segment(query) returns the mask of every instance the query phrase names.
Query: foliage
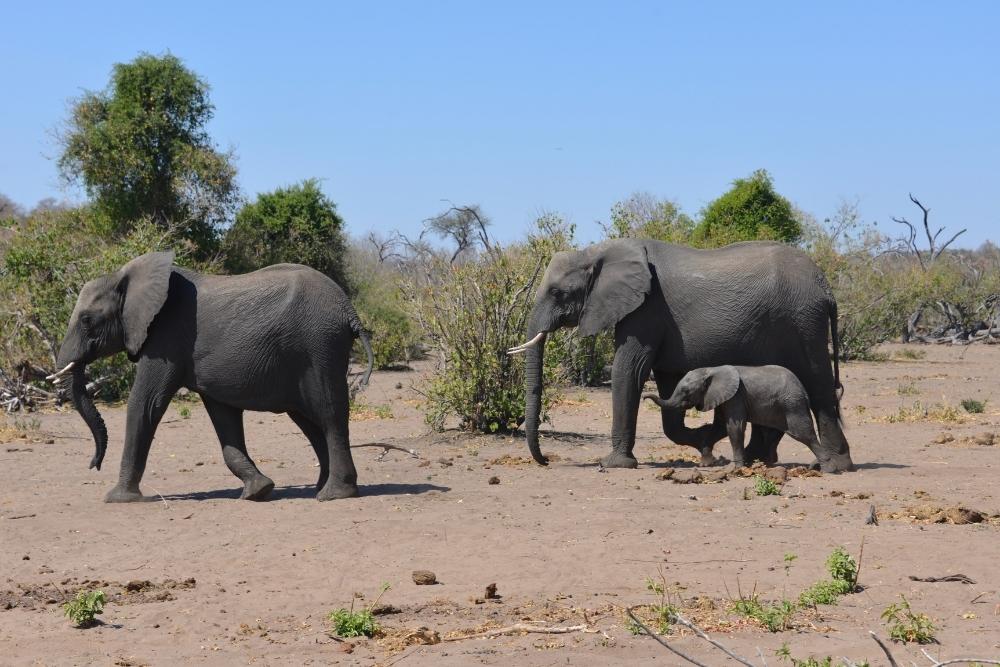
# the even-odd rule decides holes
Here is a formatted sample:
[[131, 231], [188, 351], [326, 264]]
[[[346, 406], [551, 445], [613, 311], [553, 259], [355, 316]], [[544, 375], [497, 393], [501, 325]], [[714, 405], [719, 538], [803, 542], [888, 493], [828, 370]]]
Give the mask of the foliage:
[[353, 597], [350, 609], [339, 608], [329, 613], [328, 618], [332, 625], [333, 632], [338, 636], [344, 638], [364, 636], [373, 637], [381, 633], [381, 628], [374, 618], [373, 611], [383, 595], [392, 587], [389, 583], [384, 582], [381, 587], [380, 593], [372, 603], [365, 609], [355, 612]]
[[63, 610], [66, 616], [71, 619], [76, 626], [81, 628], [88, 627], [94, 624], [96, 616], [102, 613], [107, 598], [102, 590], [88, 591], [80, 590], [72, 600], [66, 602], [63, 606]]
[[160, 225], [183, 223], [182, 236], [193, 241], [204, 257], [216, 248], [218, 227], [229, 219], [239, 197], [231, 155], [217, 151], [206, 130], [215, 110], [208, 97], [208, 85], [174, 56], [142, 54], [131, 62], [114, 65], [109, 86], [101, 92], [87, 92], [74, 102], [67, 126], [60, 138], [62, 152], [57, 164], [65, 181], [83, 184], [108, 230], [119, 235], [127, 233], [138, 220], [149, 219]]
[[892, 640], [906, 643], [911, 642], [921, 644], [935, 643], [934, 633], [936, 629], [927, 614], [913, 612], [909, 603], [904, 596], [900, 594], [901, 602], [891, 604], [882, 612], [881, 617], [889, 629], [889, 635]]
[[[178, 229], [160, 227], [149, 220], [139, 220], [126, 235], [115, 240], [101, 235], [100, 221], [90, 208], [49, 211], [30, 217], [8, 241], [0, 243], [0, 293], [7, 295], [6, 303], [0, 304], [0, 368], [54, 369], [56, 354], [80, 289], [89, 279], [115, 271], [134, 257], [150, 251], [172, 249], [177, 253], [176, 262], [190, 265], [192, 245], [181, 240]], [[99, 386], [99, 396], [109, 400], [118, 399], [126, 393], [135, 370], [123, 353], [93, 362], [88, 368], [92, 377], [105, 379]], [[29, 378], [41, 379], [46, 373], [37, 370], [27, 373]]]
[[766, 170], [761, 169], [752, 173], [749, 177], [736, 179], [730, 190], [708, 204], [701, 213], [701, 220], [690, 235], [694, 244], [703, 247], [716, 247], [739, 241], [750, 240], [776, 240], [795, 243], [802, 235], [802, 227], [790, 202], [775, 191], [772, 178]]
[[733, 612], [757, 622], [771, 632], [780, 632], [788, 629], [795, 610], [795, 604], [785, 599], [775, 603], [761, 603], [756, 594], [747, 597], [742, 596], [738, 599], [733, 601], [731, 608]]
[[759, 475], [754, 475], [754, 487], [756, 495], [761, 496], [780, 495], [780, 487], [773, 481]]
[[837, 547], [830, 555], [826, 562], [826, 567], [831, 576], [830, 580], [818, 582], [801, 593], [799, 597], [799, 603], [804, 606], [827, 605], [836, 604], [839, 597], [852, 593], [856, 590], [857, 585], [858, 567], [857, 562], [841, 547]]
[[348, 292], [352, 292], [347, 273], [345, 259], [347, 251], [343, 228], [344, 224], [333, 201], [323, 194], [316, 179], [308, 179], [300, 183], [258, 195], [256, 201], [244, 205], [237, 213], [235, 223], [226, 233], [223, 243], [226, 269], [232, 273], [244, 273], [278, 263], [288, 262], [308, 265], [330, 277]]
[[980, 414], [984, 412], [986, 401], [982, 401], [974, 399], [963, 399], [961, 402], [961, 406], [967, 413]]
[[657, 198], [647, 192], [636, 192], [624, 200], [617, 202], [612, 206], [609, 225], [604, 225], [605, 236], [610, 239], [625, 238], [645, 238], [679, 244], [688, 243], [696, 223], [680, 209], [679, 205], [670, 200]]

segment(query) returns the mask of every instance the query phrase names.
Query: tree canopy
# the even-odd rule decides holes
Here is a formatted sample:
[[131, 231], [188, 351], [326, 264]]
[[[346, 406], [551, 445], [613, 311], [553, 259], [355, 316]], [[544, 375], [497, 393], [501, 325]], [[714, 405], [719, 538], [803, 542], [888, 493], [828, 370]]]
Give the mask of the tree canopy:
[[705, 207], [701, 213], [701, 220], [694, 231], [693, 238], [696, 245], [716, 246], [744, 240], [767, 239], [795, 242], [802, 236], [802, 227], [796, 216], [791, 203], [774, 189], [773, 180], [767, 170], [759, 169], [746, 178], [736, 179], [730, 189]]
[[344, 223], [336, 210], [336, 204], [323, 194], [316, 179], [308, 179], [300, 183], [258, 195], [256, 201], [244, 205], [237, 213], [235, 222], [225, 235], [223, 245], [226, 269], [233, 273], [241, 273], [255, 270], [271, 264], [285, 262], [305, 264], [329, 276], [346, 290], [351, 291], [346, 268], [346, 243], [343, 230]]
[[207, 84], [173, 55], [142, 54], [131, 62], [115, 64], [108, 87], [104, 91], [87, 92], [75, 101], [61, 139], [62, 153], [57, 162], [61, 175], [69, 183], [81, 183], [93, 201], [97, 213], [105, 217], [110, 233], [126, 233], [135, 222], [146, 217], [163, 226], [173, 223], [182, 227], [182, 234], [206, 254], [215, 247], [220, 225], [228, 221], [239, 197], [231, 155], [218, 151], [205, 130], [215, 110], [209, 99]]

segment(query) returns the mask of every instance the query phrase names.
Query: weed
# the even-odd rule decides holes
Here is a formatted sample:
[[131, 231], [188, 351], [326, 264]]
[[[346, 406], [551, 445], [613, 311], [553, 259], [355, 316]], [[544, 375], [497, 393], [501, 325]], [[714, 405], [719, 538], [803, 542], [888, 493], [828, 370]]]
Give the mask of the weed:
[[[775, 655], [780, 658], [783, 662], [790, 662], [793, 667], [833, 667], [837, 664], [832, 656], [828, 656], [818, 659], [812, 656], [805, 659], [801, 659], [793, 657], [787, 643], [783, 643], [781, 647], [775, 651]], [[871, 667], [867, 661], [863, 661], [856, 663], [850, 663], [858, 667]]]
[[754, 476], [754, 488], [757, 495], [761, 496], [780, 495], [780, 487], [774, 482], [759, 475]]
[[84, 628], [95, 624], [95, 617], [103, 612], [103, 606], [106, 601], [106, 597], [103, 591], [99, 590], [89, 592], [81, 590], [76, 595], [74, 599], [67, 602], [63, 605], [64, 614], [70, 618], [77, 627]]
[[358, 612], [354, 612], [354, 598], [352, 601], [350, 610], [342, 608], [333, 611], [328, 615], [328, 619], [332, 624], [334, 633], [338, 636], [343, 638], [364, 636], [373, 637], [381, 632], [381, 628], [375, 620], [372, 612], [385, 592], [391, 588], [390, 583], [384, 582], [381, 587], [380, 593], [368, 608]]
[[829, 605], [836, 604], [839, 597], [854, 592], [858, 573], [858, 564], [842, 547], [837, 547], [830, 555], [825, 563], [831, 576], [831, 580], [818, 582], [801, 593], [799, 597], [799, 604], [804, 606]]
[[391, 406], [387, 404], [379, 405], [374, 405], [359, 401], [352, 401], [350, 405], [350, 413], [352, 418], [357, 420], [386, 419], [393, 419], [394, 417]]
[[13, 424], [15, 429], [26, 433], [30, 431], [36, 431], [40, 429], [41, 423], [39, 419], [35, 417], [31, 417], [30, 419], [22, 419], [14, 417]]
[[929, 644], [935, 642], [934, 633], [936, 629], [927, 614], [913, 612], [909, 603], [904, 596], [900, 594], [901, 602], [891, 604], [882, 612], [881, 617], [888, 626], [889, 635], [892, 640], [902, 642], [912, 642], [920, 644]]
[[920, 360], [926, 358], [926, 351], [922, 350], [917, 350], [909, 348], [904, 348], [896, 351], [894, 356], [899, 359], [916, 360]]
[[966, 419], [955, 406], [949, 406], [938, 403], [931, 405], [924, 405], [916, 401], [909, 407], [901, 405], [897, 412], [886, 417], [887, 423], [898, 423], [924, 421], [934, 421], [956, 423], [963, 423]]
[[796, 607], [791, 601], [785, 600], [775, 603], [761, 603], [757, 595], [753, 594], [749, 597], [742, 597], [732, 602], [731, 611], [757, 622], [773, 633], [788, 630], [791, 618], [795, 611]]
[[178, 410], [179, 416], [183, 419], [188, 419], [191, 414], [190, 408], [185, 405], [181, 405]]
[[974, 414], [980, 414], [984, 412], [986, 401], [981, 401], [973, 399], [963, 399], [961, 402], [961, 406], [966, 412]]
[[658, 630], [660, 634], [665, 634], [670, 631], [671, 621], [678, 611], [677, 607], [669, 603], [665, 578], [661, 570], [659, 574], [660, 580], [659, 582], [647, 577], [646, 584], [647, 590], [654, 594], [659, 596], [659, 603], [651, 605], [651, 610], [655, 613], [658, 626]]
[[897, 387], [897, 395], [904, 396], [917, 395], [921, 393], [920, 391], [913, 382], [906, 384], [899, 384]]

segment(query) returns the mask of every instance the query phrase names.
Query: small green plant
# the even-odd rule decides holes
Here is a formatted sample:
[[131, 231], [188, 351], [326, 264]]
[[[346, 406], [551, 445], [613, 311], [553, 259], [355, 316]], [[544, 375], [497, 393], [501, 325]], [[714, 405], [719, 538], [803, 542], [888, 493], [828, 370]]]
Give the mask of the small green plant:
[[901, 396], [917, 395], [920, 394], [920, 391], [913, 382], [905, 384], [899, 384], [897, 388], [897, 394]]
[[[781, 647], [775, 651], [775, 655], [780, 658], [783, 662], [790, 662], [793, 667], [833, 667], [837, 664], [832, 656], [827, 656], [823, 658], [816, 658], [812, 656], [805, 659], [800, 659], [793, 656], [787, 643], [783, 643]], [[851, 664], [857, 667], [871, 667], [867, 661], [853, 662]]]
[[103, 612], [103, 606], [106, 601], [106, 597], [103, 591], [86, 591], [80, 590], [72, 600], [66, 602], [63, 606], [64, 614], [70, 618], [77, 627], [84, 628], [95, 624], [95, 617]]
[[787, 599], [774, 603], [761, 603], [757, 595], [753, 594], [749, 597], [742, 596], [732, 602], [731, 611], [757, 622], [772, 632], [780, 632], [788, 629], [793, 615], [796, 609], [795, 604]]
[[332, 629], [337, 636], [345, 638], [362, 636], [373, 637], [381, 632], [381, 628], [374, 619], [373, 610], [385, 592], [392, 588], [389, 583], [383, 582], [379, 594], [369, 607], [361, 611], [355, 612], [353, 597], [350, 610], [342, 608], [333, 611], [328, 615], [328, 619], [332, 624]]
[[981, 401], [973, 399], [963, 399], [961, 402], [961, 406], [966, 412], [974, 414], [982, 414], [985, 410], [986, 401]]
[[858, 572], [858, 566], [855, 560], [841, 547], [837, 547], [830, 555], [825, 563], [832, 579], [816, 583], [801, 593], [799, 597], [799, 604], [804, 606], [829, 605], [836, 604], [839, 597], [854, 592], [856, 588]]
[[179, 416], [183, 419], [188, 419], [191, 414], [190, 407], [183, 405], [178, 408], [178, 412]]
[[921, 644], [935, 643], [934, 633], [936, 629], [931, 620], [926, 614], [913, 612], [909, 603], [904, 596], [900, 594], [901, 602], [891, 604], [882, 612], [881, 617], [888, 626], [889, 635], [892, 640], [906, 643], [911, 642]]
[[911, 360], [920, 360], [926, 358], [926, 351], [922, 350], [917, 350], [909, 348], [904, 348], [896, 351], [895, 355], [897, 358]]
[[757, 495], [761, 496], [780, 495], [780, 487], [774, 482], [759, 475], [754, 475], [754, 488]]
[[669, 603], [665, 579], [661, 569], [660, 574], [660, 581], [658, 582], [651, 578], [647, 578], [646, 583], [647, 588], [652, 594], [660, 596], [658, 603], [651, 605], [651, 610], [655, 613], [659, 634], [667, 634], [670, 630], [672, 620], [678, 611], [677, 607]]

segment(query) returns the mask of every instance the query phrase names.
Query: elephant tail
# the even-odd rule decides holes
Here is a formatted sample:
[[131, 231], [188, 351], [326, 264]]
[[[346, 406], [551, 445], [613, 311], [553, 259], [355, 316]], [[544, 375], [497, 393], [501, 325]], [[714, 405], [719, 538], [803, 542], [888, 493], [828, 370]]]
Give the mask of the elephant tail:
[[838, 307], [835, 299], [831, 298], [829, 304], [829, 311], [831, 335], [833, 352], [833, 365], [835, 378], [834, 387], [837, 400], [837, 404], [838, 418], [840, 415], [840, 401], [844, 392], [844, 388], [840, 380], [839, 373], [839, 346], [838, 323]]
[[358, 388], [359, 390], [367, 387], [374, 367], [374, 357], [368, 333], [364, 328], [357, 316], [351, 319], [351, 328], [356, 338], [360, 339], [365, 350], [367, 358], [367, 367]]

